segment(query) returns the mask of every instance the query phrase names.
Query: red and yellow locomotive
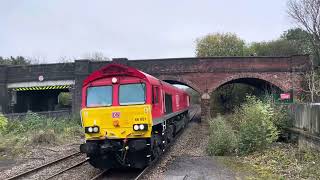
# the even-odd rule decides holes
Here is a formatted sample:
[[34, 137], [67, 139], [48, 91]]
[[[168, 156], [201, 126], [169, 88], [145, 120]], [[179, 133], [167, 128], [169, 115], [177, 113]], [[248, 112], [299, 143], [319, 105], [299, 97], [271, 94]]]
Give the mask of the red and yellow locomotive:
[[85, 130], [85, 135], [86, 143], [80, 146], [80, 151], [86, 153], [90, 158], [90, 162], [94, 167], [103, 169], [112, 167], [127, 166], [138, 168], [142, 168], [146, 166], [154, 159], [158, 157], [179, 130], [183, 128], [189, 120], [188, 112], [189, 108], [189, 97], [187, 93], [182, 90], [134, 68], [116, 64], [110, 64], [97, 71], [94, 72], [85, 79], [82, 90], [82, 107], [81, 112], [82, 124]]

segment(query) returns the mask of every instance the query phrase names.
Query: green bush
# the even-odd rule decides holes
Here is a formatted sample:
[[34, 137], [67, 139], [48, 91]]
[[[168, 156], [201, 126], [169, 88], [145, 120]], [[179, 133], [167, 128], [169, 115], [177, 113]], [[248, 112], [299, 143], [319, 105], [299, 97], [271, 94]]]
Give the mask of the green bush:
[[0, 133], [3, 134], [6, 130], [8, 122], [7, 118], [2, 114], [0, 112]]
[[278, 131], [273, 121], [275, 113], [270, 103], [264, 102], [260, 100], [253, 96], [247, 96], [247, 100], [246, 103], [242, 104], [233, 116], [233, 124], [236, 124], [235, 121], [238, 120], [236, 127], [238, 129], [239, 139], [238, 149], [240, 154], [246, 154], [263, 148], [269, 145], [273, 142], [278, 139]]
[[48, 120], [49, 119], [44, 116], [43, 116], [36, 114], [38, 113], [28, 112], [26, 116], [21, 120], [18, 119], [10, 120], [7, 125], [6, 132], [6, 133], [13, 134], [21, 134], [26, 133], [30, 131], [38, 130], [43, 129], [47, 127], [47, 122]]
[[39, 130], [45, 128], [47, 124], [47, 118], [36, 113], [32, 112], [28, 112], [25, 118], [22, 122], [23, 126], [25, 127], [25, 131], [35, 130]]
[[223, 155], [230, 154], [235, 150], [237, 142], [237, 139], [235, 134], [231, 127], [222, 116], [218, 116], [218, 117], [210, 121], [210, 130], [209, 141], [207, 149], [208, 154], [211, 155]]
[[276, 106], [269, 97], [262, 100], [259, 99], [254, 96], [247, 96], [245, 102], [237, 108], [235, 109], [234, 113], [223, 117], [219, 116], [215, 119], [210, 121], [210, 131], [209, 142], [207, 150], [210, 155], [225, 155], [234, 152], [241, 155], [250, 153], [262, 149], [266, 147], [278, 139], [279, 130], [280, 130], [288, 126], [288, 116], [286, 107]]
[[273, 98], [272, 95], [268, 94], [270, 95], [265, 95], [263, 99], [263, 102], [270, 105], [271, 106], [273, 110], [273, 114], [272, 121], [279, 131], [283, 131], [284, 129], [292, 126], [292, 122], [290, 118], [289, 107], [288, 105], [284, 104], [275, 103]]
[[285, 105], [274, 105], [274, 115], [272, 119], [272, 120], [274, 124], [277, 128], [279, 131], [283, 131], [285, 128], [292, 127], [292, 122], [290, 118], [288, 107]]
[[61, 92], [58, 96], [58, 101], [60, 105], [67, 106], [71, 106], [72, 100], [72, 96], [70, 92]]

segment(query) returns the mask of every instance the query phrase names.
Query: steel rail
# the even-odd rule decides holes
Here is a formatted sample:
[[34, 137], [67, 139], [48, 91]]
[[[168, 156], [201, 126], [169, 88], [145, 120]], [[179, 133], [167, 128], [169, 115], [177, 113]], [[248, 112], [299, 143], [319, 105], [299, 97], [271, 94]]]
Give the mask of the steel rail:
[[96, 180], [101, 177], [103, 177], [103, 175], [110, 169], [105, 169], [107, 170], [104, 170], [95, 176], [90, 179], [91, 180]]
[[54, 177], [55, 177], [69, 170], [79, 166], [87, 162], [88, 162], [89, 158], [85, 158], [87, 159], [83, 160], [80, 162], [74, 165], [72, 165], [72, 166], [65, 169], [54, 174], [49, 176], [49, 177], [46, 178], [46, 180], [51, 179]]
[[66, 156], [53, 161], [47, 163], [35, 168], [29, 170], [16, 175], [5, 180], [12, 180], [20, 178], [36, 171], [38, 171], [44, 168], [52, 165], [69, 158], [76, 155], [82, 154], [81, 152], [77, 152]]

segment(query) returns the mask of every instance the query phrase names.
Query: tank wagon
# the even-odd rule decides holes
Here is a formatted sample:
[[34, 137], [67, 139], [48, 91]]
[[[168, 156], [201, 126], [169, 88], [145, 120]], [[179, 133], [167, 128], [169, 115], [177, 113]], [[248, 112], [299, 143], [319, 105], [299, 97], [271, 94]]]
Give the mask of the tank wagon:
[[117, 64], [110, 64], [92, 73], [84, 80], [82, 90], [82, 99], [81, 118], [85, 133], [85, 138], [86, 142], [80, 146], [80, 151], [86, 153], [89, 158], [90, 164], [97, 168], [104, 169], [114, 167], [127, 167], [142, 168], [146, 166], [155, 159], [159, 157], [166, 147], [174, 138], [178, 131], [182, 129], [189, 120], [188, 112], [189, 108], [190, 97], [185, 91], [134, 68]]

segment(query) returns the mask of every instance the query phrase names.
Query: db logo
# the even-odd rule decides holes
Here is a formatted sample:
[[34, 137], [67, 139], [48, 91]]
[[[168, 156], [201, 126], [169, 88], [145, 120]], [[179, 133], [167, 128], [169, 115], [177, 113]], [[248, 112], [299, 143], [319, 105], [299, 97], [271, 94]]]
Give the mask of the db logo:
[[120, 118], [120, 112], [112, 112], [112, 118]]

